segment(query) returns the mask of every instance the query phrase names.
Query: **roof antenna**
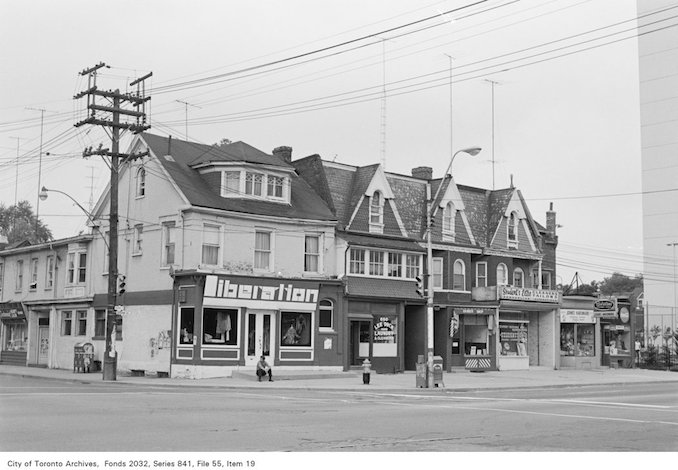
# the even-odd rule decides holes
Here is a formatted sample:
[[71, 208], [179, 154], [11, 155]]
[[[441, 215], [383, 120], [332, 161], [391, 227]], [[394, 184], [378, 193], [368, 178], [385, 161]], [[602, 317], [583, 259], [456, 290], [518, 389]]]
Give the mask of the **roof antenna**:
[[510, 188], [514, 188], [513, 178], [513, 174], [511, 174], [510, 177]]
[[168, 149], [167, 154], [170, 155], [171, 155], [171, 149], [172, 139], [172, 135], [169, 136], [168, 145]]

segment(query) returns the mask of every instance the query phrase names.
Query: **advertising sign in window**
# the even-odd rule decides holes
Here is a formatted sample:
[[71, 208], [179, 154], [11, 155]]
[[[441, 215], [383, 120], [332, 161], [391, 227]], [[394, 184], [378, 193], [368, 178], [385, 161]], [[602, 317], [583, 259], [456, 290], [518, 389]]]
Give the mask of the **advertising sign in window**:
[[397, 317], [383, 315], [378, 317], [373, 327], [373, 356], [378, 357], [393, 357], [397, 356]]
[[528, 327], [527, 323], [499, 323], [499, 329], [501, 348], [501, 355], [508, 356], [527, 356], [527, 349]]

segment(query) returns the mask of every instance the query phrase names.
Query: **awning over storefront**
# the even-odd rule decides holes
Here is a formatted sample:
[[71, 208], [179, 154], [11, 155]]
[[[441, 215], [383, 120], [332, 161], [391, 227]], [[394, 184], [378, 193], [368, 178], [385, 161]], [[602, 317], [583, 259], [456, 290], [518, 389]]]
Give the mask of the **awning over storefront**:
[[383, 279], [364, 277], [357, 277], [349, 276], [347, 279], [347, 285], [348, 295], [352, 297], [376, 297], [384, 299], [417, 301], [423, 304], [425, 300], [416, 293], [416, 284], [414, 280], [405, 280]]
[[0, 318], [3, 322], [7, 323], [26, 322], [26, 317], [23, 305], [21, 302], [7, 302], [3, 303], [0, 303]]
[[520, 301], [502, 300], [500, 303], [500, 312], [507, 310], [518, 311], [552, 311], [559, 308], [559, 304], [542, 303], [536, 302]]

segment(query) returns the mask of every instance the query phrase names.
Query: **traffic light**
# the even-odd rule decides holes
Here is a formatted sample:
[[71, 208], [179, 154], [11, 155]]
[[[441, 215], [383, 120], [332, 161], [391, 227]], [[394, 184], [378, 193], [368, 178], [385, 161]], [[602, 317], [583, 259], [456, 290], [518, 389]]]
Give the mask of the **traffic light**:
[[119, 278], [119, 286], [118, 293], [120, 294], [124, 294], [126, 290], [126, 276], [124, 275], [120, 275]]
[[416, 290], [417, 294], [423, 298], [427, 296], [426, 295], [424, 284], [424, 279], [423, 275], [419, 275], [415, 277], [416, 283]]

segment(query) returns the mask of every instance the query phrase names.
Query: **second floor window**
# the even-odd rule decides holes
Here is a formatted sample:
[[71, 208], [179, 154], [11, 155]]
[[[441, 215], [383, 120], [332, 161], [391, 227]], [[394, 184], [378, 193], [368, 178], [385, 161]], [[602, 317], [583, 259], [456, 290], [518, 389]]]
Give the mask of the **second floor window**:
[[355, 274], [365, 274], [365, 250], [361, 249], [351, 248], [350, 253], [350, 273]]
[[16, 265], [16, 278], [15, 287], [16, 291], [21, 291], [23, 287], [23, 279], [24, 273], [23, 275], [24, 261], [22, 260], [17, 260]]
[[466, 290], [466, 284], [465, 280], [466, 278], [465, 269], [465, 265], [463, 261], [458, 259], [454, 262], [453, 269], [453, 290]]
[[487, 262], [477, 262], [476, 265], [476, 287], [487, 287]]
[[168, 266], [174, 264], [175, 260], [175, 245], [176, 231], [175, 222], [166, 222], [162, 224], [163, 251], [162, 256], [162, 266]]
[[30, 284], [29, 288], [33, 290], [37, 288], [38, 272], [38, 260], [37, 258], [33, 258], [32, 260], [31, 258], [31, 275]]
[[508, 271], [506, 266], [504, 263], [500, 263], [497, 267], [496, 273], [497, 275], [497, 285], [499, 286], [508, 284]]
[[408, 254], [406, 257], [406, 270], [405, 277], [412, 279], [418, 276], [420, 272], [420, 267], [419, 263], [420, 259], [419, 256], [415, 255]]
[[388, 275], [390, 277], [402, 277], [402, 254], [398, 253], [388, 253], [388, 260], [389, 264]]
[[67, 284], [82, 284], [86, 282], [86, 270], [87, 254], [84, 252], [69, 252], [67, 258]]
[[222, 191], [223, 195], [228, 196], [235, 196], [240, 194], [240, 171], [227, 171], [223, 173], [223, 187]]
[[443, 258], [432, 258], [432, 285], [433, 289], [443, 289]]
[[513, 278], [513, 286], [523, 288], [524, 286], [524, 273], [522, 269], [520, 268], [516, 268], [514, 269]]
[[54, 267], [55, 269], [54, 260], [54, 256], [51, 255], [46, 258], [46, 270], [45, 285], [45, 289], [49, 289], [53, 288], [54, 284]]
[[255, 234], [255, 248], [254, 252], [255, 256], [254, 263], [254, 268], [256, 269], [270, 271], [271, 269], [271, 232], [256, 231]]
[[376, 276], [384, 276], [384, 252], [376, 251], [370, 251], [370, 259], [369, 274]]
[[306, 235], [305, 238], [304, 269], [305, 272], [311, 272], [315, 273], [319, 272], [319, 256], [320, 258], [319, 245], [320, 237], [316, 235]]
[[220, 243], [220, 226], [206, 225], [205, 224], [203, 232], [202, 257], [202, 263], [209, 265], [219, 265]]
[[139, 224], [134, 226], [134, 232], [133, 237], [134, 235], [133, 248], [133, 254], [141, 254], [143, 250], [142, 251], [143, 245], [143, 225]]

